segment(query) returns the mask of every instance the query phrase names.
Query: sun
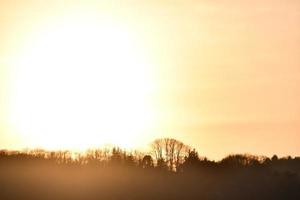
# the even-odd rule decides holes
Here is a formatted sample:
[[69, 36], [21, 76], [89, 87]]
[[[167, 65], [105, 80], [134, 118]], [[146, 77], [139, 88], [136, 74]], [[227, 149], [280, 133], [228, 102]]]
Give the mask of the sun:
[[151, 123], [152, 117], [150, 92], [152, 85], [150, 74], [150, 66], [136, 37], [124, 26], [114, 22], [96, 21], [88, 20], [65, 21], [37, 31], [27, 44], [21, 53], [16, 64], [16, 73], [13, 96], [11, 119], [24, 139], [33, 146], [40, 146], [44, 148], [67, 148], [78, 149], [94, 147], [107, 143], [129, 148], [136, 146], [143, 138]]

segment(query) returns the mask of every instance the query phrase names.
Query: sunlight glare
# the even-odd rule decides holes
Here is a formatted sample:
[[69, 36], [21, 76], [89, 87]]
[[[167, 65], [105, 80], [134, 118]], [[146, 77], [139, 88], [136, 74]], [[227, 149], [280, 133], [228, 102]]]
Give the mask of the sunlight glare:
[[44, 148], [88, 148], [107, 143], [119, 145], [125, 148], [132, 148], [143, 138], [143, 134], [151, 124], [151, 113], [149, 93], [151, 86], [149, 67], [141, 48], [136, 40], [127, 29], [118, 24], [87, 21], [89, 23], [67, 22], [39, 32], [38, 37], [31, 40], [22, 53], [17, 63], [17, 76], [13, 95], [12, 114], [12, 120], [17, 126], [19, 130], [32, 145], [40, 145]]

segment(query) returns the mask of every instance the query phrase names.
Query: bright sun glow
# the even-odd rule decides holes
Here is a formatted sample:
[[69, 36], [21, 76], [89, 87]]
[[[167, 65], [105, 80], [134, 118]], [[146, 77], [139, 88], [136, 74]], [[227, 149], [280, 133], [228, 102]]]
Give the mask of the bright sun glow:
[[16, 65], [17, 81], [14, 88], [12, 110], [12, 121], [26, 140], [33, 145], [39, 145], [45, 148], [83, 148], [94, 147], [101, 144], [111, 143], [127, 148], [133, 147], [142, 139], [145, 132], [150, 125], [152, 119], [149, 94], [151, 86], [149, 67], [136, 38], [131, 35], [125, 27], [112, 22], [102, 22], [89, 20], [76, 22], [70, 21], [56, 24], [38, 32], [28, 43]]

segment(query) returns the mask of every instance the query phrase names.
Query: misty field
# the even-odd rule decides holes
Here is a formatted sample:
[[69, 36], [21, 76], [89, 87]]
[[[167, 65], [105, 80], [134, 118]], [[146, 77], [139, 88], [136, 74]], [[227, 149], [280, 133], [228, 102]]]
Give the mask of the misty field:
[[134, 152], [127, 152], [118, 148], [100, 149], [90, 150], [84, 154], [76, 157], [69, 151], [62, 151], [50, 152], [42, 150], [33, 150], [25, 152], [11, 151], [0, 151], [0, 199], [59, 199], [63, 200], [72, 199], [121, 199], [128, 200], [179, 199], [219, 200], [228, 199], [232, 200], [277, 199], [300, 200], [300, 158], [279, 158], [275, 155], [271, 158], [248, 155], [231, 155], [217, 162], [208, 160], [207, 158], [199, 157], [197, 151], [189, 149], [179, 163], [171, 165], [170, 158], [162, 148], [162, 160], [156, 160], [155, 156]]

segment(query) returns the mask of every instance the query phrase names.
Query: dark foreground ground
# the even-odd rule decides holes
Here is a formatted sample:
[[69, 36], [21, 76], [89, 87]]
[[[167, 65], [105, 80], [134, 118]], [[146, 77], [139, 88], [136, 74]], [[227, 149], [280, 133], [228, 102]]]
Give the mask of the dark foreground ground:
[[119, 199], [130, 200], [137, 199], [141, 200], [146, 199], [181, 199], [219, 200], [224, 199], [232, 200], [239, 199], [245, 200], [264, 199], [273, 199], [300, 200], [300, 183], [299, 176], [290, 172], [280, 173], [270, 172], [265, 169], [252, 170], [248, 169], [228, 170], [227, 172], [215, 171], [211, 172], [205, 171], [200, 172], [192, 171], [188, 173], [180, 174], [170, 173], [148, 170], [124, 168], [99, 169], [98, 167], [60, 166], [50, 166], [26, 164], [20, 165], [9, 164], [0, 167], [0, 199], [60, 199], [64, 200], [71, 199]]

